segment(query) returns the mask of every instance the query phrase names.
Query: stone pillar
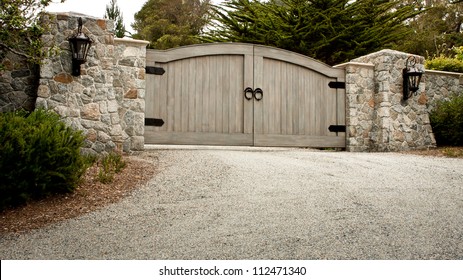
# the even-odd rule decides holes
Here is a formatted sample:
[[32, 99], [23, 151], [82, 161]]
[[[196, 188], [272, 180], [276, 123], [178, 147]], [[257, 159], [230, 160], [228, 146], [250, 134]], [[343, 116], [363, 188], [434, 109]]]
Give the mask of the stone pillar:
[[[406, 61], [410, 54], [389, 50], [383, 50], [354, 60], [349, 63], [345, 64], [347, 78], [346, 90], [348, 98], [347, 106], [351, 111], [360, 110], [361, 114], [371, 118], [371, 123], [365, 122], [366, 129], [359, 131], [352, 129], [362, 127], [357, 118], [347, 119], [348, 137], [347, 149], [354, 151], [397, 151], [435, 147], [435, 140], [433, 135], [426, 104], [427, 98], [424, 90], [425, 86], [424, 82], [421, 83], [418, 94], [403, 102], [403, 82], [402, 71], [405, 67]], [[361, 63], [373, 65], [373, 74], [369, 70], [366, 78], [357, 74], [359, 66], [354, 63]], [[418, 60], [418, 65], [422, 67], [424, 61], [423, 57], [415, 56]], [[369, 93], [374, 87], [373, 96]], [[372, 83], [367, 81], [372, 78]], [[354, 111], [347, 114], [353, 115]]]
[[[67, 13], [49, 14], [45, 19], [50, 21], [51, 30], [42, 37], [46, 47], [59, 46], [59, 55], [46, 59], [40, 69], [40, 82], [36, 106], [56, 111], [66, 123], [76, 129], [82, 130], [87, 137], [85, 147], [85, 151], [89, 153], [103, 153], [115, 150], [128, 152], [143, 149], [143, 142], [140, 138], [143, 134], [143, 128], [139, 126], [142, 118], [144, 123], [144, 63], [146, 55], [145, 47], [149, 43], [144, 41], [115, 40], [113, 35], [114, 29], [114, 21], [94, 18], [79, 14]], [[81, 75], [77, 77], [71, 75], [72, 60], [68, 40], [77, 30], [79, 16], [83, 19], [83, 31], [93, 42], [88, 55], [86, 63], [81, 66]]]
[[114, 63], [115, 61], [113, 86], [116, 93], [116, 99], [119, 104], [118, 114], [121, 119], [121, 127], [123, 131], [123, 150], [144, 150], [144, 144], [145, 107], [145, 90], [146, 86], [145, 77], [146, 53], [146, 47], [149, 42], [129, 39], [121, 39], [115, 38], [115, 47]]
[[375, 106], [374, 93], [375, 87], [374, 82], [374, 64], [358, 63], [351, 62], [336, 66], [336, 67], [345, 69], [346, 73], [346, 150], [350, 152], [365, 152], [371, 149], [371, 143], [370, 138], [375, 128], [373, 119]]

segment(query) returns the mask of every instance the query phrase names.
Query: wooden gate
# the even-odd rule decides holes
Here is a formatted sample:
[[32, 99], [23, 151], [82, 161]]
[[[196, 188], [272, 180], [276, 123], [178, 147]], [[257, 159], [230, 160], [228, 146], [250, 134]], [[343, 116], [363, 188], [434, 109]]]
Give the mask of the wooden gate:
[[344, 70], [333, 68], [305, 56], [279, 49], [255, 45], [234, 43], [196, 45], [163, 51], [148, 50], [147, 57], [145, 143], [150, 144], [236, 145], [314, 147], [345, 147], [345, 109]]

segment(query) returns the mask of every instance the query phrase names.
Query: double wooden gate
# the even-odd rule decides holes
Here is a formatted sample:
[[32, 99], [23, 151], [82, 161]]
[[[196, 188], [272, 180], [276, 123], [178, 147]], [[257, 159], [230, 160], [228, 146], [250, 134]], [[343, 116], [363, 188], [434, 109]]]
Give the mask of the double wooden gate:
[[253, 146], [335, 147], [345, 147], [345, 95], [344, 84], [345, 74], [343, 69], [336, 69], [304, 56], [283, 50], [255, 45], [233, 43], [196, 45], [163, 51], [148, 50], [147, 56], [145, 140], [146, 144], [242, 145]]

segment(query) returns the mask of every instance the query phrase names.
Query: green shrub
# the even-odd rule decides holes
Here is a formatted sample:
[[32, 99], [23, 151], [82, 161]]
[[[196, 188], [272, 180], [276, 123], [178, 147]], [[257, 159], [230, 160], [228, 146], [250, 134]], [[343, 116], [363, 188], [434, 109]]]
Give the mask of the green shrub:
[[463, 146], [463, 94], [451, 96], [449, 100], [437, 102], [435, 109], [431, 112], [430, 117], [431, 123], [436, 140], [438, 146]]
[[102, 183], [107, 184], [112, 182], [114, 178], [114, 175], [122, 171], [122, 169], [126, 167], [126, 162], [123, 160], [121, 155], [117, 153], [110, 153], [101, 159], [101, 161], [99, 164], [98, 180]]
[[68, 127], [62, 122], [57, 114], [40, 109], [31, 113], [23, 112], [17, 112], [0, 114], [0, 210], [10, 206], [15, 206], [26, 203], [28, 201], [42, 198], [52, 194], [71, 192], [77, 187], [81, 177], [90, 164], [86, 157], [81, 154], [80, 150], [84, 141], [84, 137], [80, 131], [76, 131]]
[[442, 55], [438, 56], [426, 61], [425, 66], [427, 69], [434, 70], [444, 71], [457, 72], [463, 73], [463, 46], [461, 47], [451, 49], [453, 50], [455, 54], [453, 57], [449, 57]]

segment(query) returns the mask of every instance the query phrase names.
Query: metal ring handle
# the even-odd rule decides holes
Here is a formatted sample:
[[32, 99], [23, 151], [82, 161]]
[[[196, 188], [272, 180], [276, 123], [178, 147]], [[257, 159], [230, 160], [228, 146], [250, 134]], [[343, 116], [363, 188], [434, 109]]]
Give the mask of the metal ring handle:
[[244, 90], [245, 96], [245, 97], [247, 100], [251, 100], [253, 98], [254, 94], [254, 92], [252, 88], [249, 87]]
[[263, 90], [259, 88], [257, 88], [254, 92], [254, 98], [258, 101], [262, 100], [263, 98]]

